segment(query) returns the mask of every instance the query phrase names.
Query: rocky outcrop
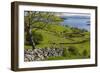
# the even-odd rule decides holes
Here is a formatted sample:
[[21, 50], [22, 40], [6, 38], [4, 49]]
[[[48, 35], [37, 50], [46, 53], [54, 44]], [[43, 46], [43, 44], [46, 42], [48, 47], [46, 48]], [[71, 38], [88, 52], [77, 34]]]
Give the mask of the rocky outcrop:
[[34, 61], [38, 61], [45, 60], [49, 57], [51, 57], [62, 56], [63, 54], [63, 52], [64, 50], [60, 48], [38, 48], [33, 50], [31, 49], [25, 49], [24, 52], [24, 60], [25, 62]]

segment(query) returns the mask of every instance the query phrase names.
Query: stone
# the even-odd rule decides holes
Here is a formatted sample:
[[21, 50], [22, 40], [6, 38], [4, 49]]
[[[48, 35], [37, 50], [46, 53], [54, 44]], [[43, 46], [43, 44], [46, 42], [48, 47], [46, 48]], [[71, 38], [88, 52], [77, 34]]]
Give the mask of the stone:
[[53, 48], [48, 47], [46, 48], [37, 48], [33, 50], [31, 49], [25, 49], [24, 52], [24, 56], [25, 56], [24, 60], [25, 62], [32, 61], [38, 61], [45, 60], [49, 57], [58, 56], [62, 56], [63, 54], [63, 50], [64, 52], [63, 48], [55, 48], [51, 47]]

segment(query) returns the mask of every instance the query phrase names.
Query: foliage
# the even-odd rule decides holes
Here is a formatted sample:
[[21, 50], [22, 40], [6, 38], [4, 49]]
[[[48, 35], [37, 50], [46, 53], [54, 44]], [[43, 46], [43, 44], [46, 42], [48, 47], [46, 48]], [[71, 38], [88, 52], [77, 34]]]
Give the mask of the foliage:
[[78, 55], [79, 54], [78, 49], [74, 46], [69, 46], [68, 51], [70, 54], [74, 55]]
[[[24, 19], [25, 21], [24, 21], [24, 24], [25, 24], [25, 29], [24, 29], [26, 34], [25, 36], [27, 37], [24, 39], [27, 40], [29, 44], [31, 44], [32, 47], [33, 47], [33, 49], [35, 49], [35, 46], [37, 44], [40, 43], [37, 41], [37, 38], [38, 38], [38, 40], [41, 40], [39, 39], [39, 36], [36, 38], [37, 37], [33, 38], [33, 33], [32, 33], [32, 29], [37, 27], [36, 26], [34, 26], [34, 24], [39, 23], [39, 24], [45, 24], [45, 26], [43, 26], [43, 27], [39, 26], [38, 28], [40, 29], [42, 29], [42, 28], [46, 27], [47, 24], [49, 24], [49, 23], [55, 23], [55, 24], [58, 24], [60, 21], [62, 21], [62, 19], [54, 15], [54, 13], [51, 12], [25, 11], [24, 13], [26, 13], [24, 14]], [[35, 35], [36, 36], [36, 35]]]
[[40, 43], [43, 39], [42, 35], [38, 33], [34, 32], [32, 32], [32, 35], [34, 39], [34, 41], [36, 45]]
[[62, 49], [64, 50], [63, 53], [64, 58], [65, 57], [68, 56], [68, 52], [67, 48]]

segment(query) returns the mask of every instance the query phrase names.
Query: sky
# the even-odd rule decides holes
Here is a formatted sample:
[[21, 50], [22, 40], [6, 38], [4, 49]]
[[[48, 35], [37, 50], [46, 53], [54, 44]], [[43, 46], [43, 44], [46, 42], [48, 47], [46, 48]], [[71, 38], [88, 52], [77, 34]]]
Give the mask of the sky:
[[90, 16], [90, 14], [88, 13], [78, 13], [66, 12], [67, 13], [63, 12], [65, 13], [62, 12], [60, 13], [56, 13], [57, 16]]
[[[56, 13], [55, 11], [55, 15], [60, 16], [89, 16], [90, 18], [90, 14], [88, 13], [79, 13], [67, 12], [58, 12]], [[28, 12], [24, 12], [26, 16], [27, 13]], [[44, 10], [44, 12], [45, 12], [45, 11]]]

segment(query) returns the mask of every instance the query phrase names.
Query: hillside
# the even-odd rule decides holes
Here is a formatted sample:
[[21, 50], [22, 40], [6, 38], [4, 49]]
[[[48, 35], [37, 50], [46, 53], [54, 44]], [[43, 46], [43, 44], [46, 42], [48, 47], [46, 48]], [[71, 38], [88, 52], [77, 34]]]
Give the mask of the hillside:
[[[68, 57], [69, 56], [65, 57], [67, 56], [61, 57], [49, 57], [48, 60], [52, 60], [53, 58], [53, 60], [62, 59], [72, 59], [76, 58], [74, 59], [80, 58], [84, 58], [82, 57], [87, 58], [91, 57], [90, 56], [90, 48], [89, 43], [90, 45], [89, 40], [89, 32], [87, 31], [82, 31], [79, 29], [75, 29], [68, 26], [64, 26], [56, 24], [51, 24], [43, 25], [42, 23], [42, 25], [39, 23], [36, 24], [32, 27], [34, 27], [32, 31], [33, 33], [34, 38], [37, 40], [40, 38], [37, 38], [37, 35], [41, 36], [41, 38], [37, 44], [36, 43], [36, 48], [44, 48], [49, 47], [62, 48], [66, 48], [71, 47], [77, 50], [79, 52], [76, 52], [80, 54], [76, 55], [71, 55], [71, 52], [70, 54], [69, 52], [70, 56]], [[31, 48], [29, 49], [33, 48], [29, 45], [25, 45], [25, 48]], [[64, 54], [68, 55], [68, 53], [67, 53]], [[85, 53], [85, 57], [83, 56]]]

